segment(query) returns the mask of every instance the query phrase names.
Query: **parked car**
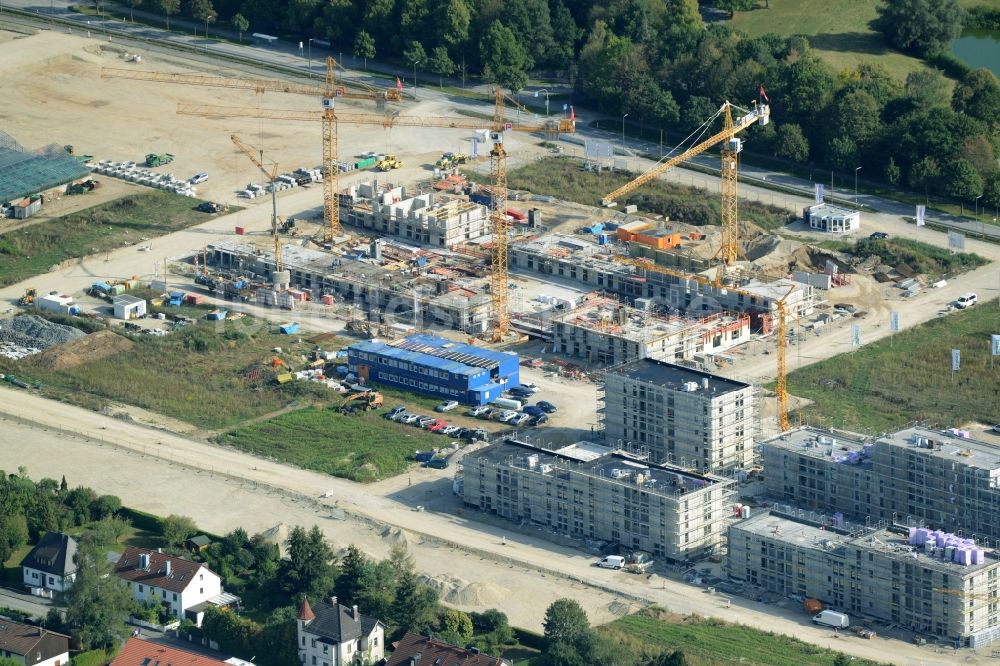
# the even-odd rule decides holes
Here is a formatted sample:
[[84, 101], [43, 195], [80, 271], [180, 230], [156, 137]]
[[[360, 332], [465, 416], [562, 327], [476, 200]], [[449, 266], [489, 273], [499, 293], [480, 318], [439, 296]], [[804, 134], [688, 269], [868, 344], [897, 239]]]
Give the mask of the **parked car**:
[[534, 392], [524, 387], [519, 386], [508, 389], [507, 394], [516, 398], [527, 398], [533, 395]]
[[449, 425], [441, 430], [440, 433], [447, 436], [452, 437], [459, 437], [458, 433], [463, 429], [461, 427]]
[[538, 386], [532, 383], [528, 382], [524, 382], [520, 384], [520, 387], [525, 389], [529, 391], [533, 394], [536, 393], [540, 390]]
[[957, 308], [964, 309], [974, 306], [978, 301], [977, 294], [973, 293], [967, 293], [969, 294], [964, 294], [957, 299], [955, 305]]
[[480, 418], [489, 420], [493, 415], [493, 408], [488, 406], [484, 406], [484, 408], [476, 415]]
[[422, 463], [426, 463], [433, 459], [436, 454], [436, 451], [427, 451], [425, 452], [417, 452], [415, 455], [415, 461]]
[[434, 417], [425, 416], [421, 416], [417, 418], [416, 424], [423, 428], [425, 428], [431, 424], [436, 420]]
[[488, 439], [488, 432], [482, 429], [467, 429], [461, 434], [461, 438], [470, 441], [475, 441], [479, 440], [484, 441]]
[[420, 417], [421, 416], [414, 414], [408, 413], [399, 419], [399, 423], [410, 424], [416, 424]]
[[512, 419], [519, 413], [511, 410], [504, 410], [499, 412], [495, 417], [495, 420], [505, 423], [509, 422]]
[[508, 424], [516, 427], [522, 425], [532, 417], [530, 415], [522, 412], [523, 413], [518, 413], [507, 422]]
[[435, 407], [435, 410], [439, 412], [446, 412], [454, 409], [458, 407], [459, 403], [453, 400], [444, 401]]
[[533, 417], [537, 417], [545, 414], [545, 411], [536, 405], [529, 405], [522, 408], [522, 412], [528, 415]]
[[448, 460], [443, 458], [434, 458], [426, 463], [426, 467], [436, 469], [444, 469], [448, 467]]
[[549, 414], [556, 412], [557, 410], [556, 406], [549, 402], [545, 401], [540, 401], [535, 404], [538, 408]]
[[997, 434], [1000, 434], [1000, 423], [999, 423], [992, 426], [992, 431]]
[[208, 180], [208, 172], [201, 172], [191, 177], [189, 182], [192, 184], [199, 184]]
[[884, 240], [889, 238], [889, 235], [885, 232], [874, 232], [868, 237], [871, 239], [879, 239]]
[[386, 419], [393, 420], [398, 420], [402, 415], [406, 413], [405, 409], [405, 405], [397, 405], [384, 415]]
[[477, 417], [481, 415], [490, 411], [490, 407], [486, 405], [479, 405], [471, 408], [467, 413], [470, 416]]
[[426, 427], [427, 430], [433, 432], [438, 432], [449, 426], [451, 424], [447, 421], [442, 419], [436, 419], [429, 423]]
[[537, 426], [546, 423], [549, 419], [548, 415], [543, 413], [541, 415], [534, 417], [532, 425]]

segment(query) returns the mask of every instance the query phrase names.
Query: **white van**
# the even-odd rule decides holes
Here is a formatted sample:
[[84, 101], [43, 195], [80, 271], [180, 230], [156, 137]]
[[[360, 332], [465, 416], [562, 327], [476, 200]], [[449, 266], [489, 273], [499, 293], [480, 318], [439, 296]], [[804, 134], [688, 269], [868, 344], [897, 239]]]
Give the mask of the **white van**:
[[208, 180], [208, 172], [202, 172], [193, 176], [190, 180], [190, 184], [198, 184], [204, 182]]
[[824, 610], [813, 617], [813, 623], [834, 628], [849, 628], [850, 625], [849, 616], [843, 613], [837, 612], [830, 610]]
[[614, 569], [619, 570], [623, 568], [625, 564], [625, 559], [623, 556], [609, 555], [597, 562], [597, 566], [604, 568]]
[[977, 295], [974, 293], [969, 293], [961, 296], [957, 299], [956, 304], [956, 308], [964, 309], [975, 305], [977, 301]]

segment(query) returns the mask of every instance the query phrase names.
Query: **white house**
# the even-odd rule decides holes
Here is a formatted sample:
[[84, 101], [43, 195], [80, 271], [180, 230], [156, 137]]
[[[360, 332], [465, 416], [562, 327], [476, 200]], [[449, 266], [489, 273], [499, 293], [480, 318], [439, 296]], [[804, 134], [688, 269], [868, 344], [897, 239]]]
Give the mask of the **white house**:
[[6, 657], [26, 666], [65, 666], [69, 664], [69, 637], [42, 628], [5, 619], [0, 622], [0, 656]]
[[146, 313], [146, 300], [127, 294], [121, 294], [114, 298], [113, 303], [114, 317], [117, 319], [127, 320], [143, 317]]
[[860, 228], [860, 211], [824, 203], [820, 203], [807, 208], [805, 216], [807, 221], [812, 229], [833, 233], [846, 233]]
[[305, 666], [346, 666], [356, 664], [375, 664], [384, 657], [384, 627], [380, 621], [360, 614], [357, 606], [347, 607], [338, 603], [335, 596], [328, 603], [320, 601], [312, 608], [307, 599], [303, 600], [297, 619], [298, 648], [300, 660]]
[[[204, 564], [137, 547], [127, 547], [117, 562], [115, 573], [129, 584], [135, 600], [147, 606], [163, 604], [169, 607], [170, 613], [179, 620], [184, 619], [186, 612], [202, 604], [227, 605], [237, 599], [231, 595], [224, 595], [220, 577], [209, 569]], [[195, 623], [200, 626], [200, 616]]]
[[38, 543], [21, 562], [23, 584], [33, 595], [50, 598], [69, 589], [74, 581], [76, 573], [75, 555], [77, 550], [77, 544], [73, 538], [61, 532], [47, 532]]

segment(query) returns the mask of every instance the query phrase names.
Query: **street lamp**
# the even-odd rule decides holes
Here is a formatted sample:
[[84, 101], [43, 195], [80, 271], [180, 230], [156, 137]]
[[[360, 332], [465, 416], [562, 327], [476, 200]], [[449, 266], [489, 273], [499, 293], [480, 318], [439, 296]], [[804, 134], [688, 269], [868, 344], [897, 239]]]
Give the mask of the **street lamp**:
[[625, 119], [630, 115], [626, 112], [623, 116], [622, 129], [622, 138], [623, 156], [625, 152]]
[[549, 116], [549, 91], [546, 89], [542, 89], [534, 92], [534, 97], [537, 98], [541, 94], [545, 94], [546, 118], [550, 117]]
[[310, 38], [307, 45], [308, 49], [308, 66], [309, 78], [312, 78], [311, 57], [311, 43], [317, 38]]
[[858, 173], [863, 167], [859, 166], [855, 168], [855, 201], [856, 207], [858, 204]]
[[414, 100], [418, 99], [416, 91], [417, 87], [416, 68], [421, 61], [418, 60], [413, 62], [414, 75], [413, 73], [414, 81], [414, 85], [413, 92]]

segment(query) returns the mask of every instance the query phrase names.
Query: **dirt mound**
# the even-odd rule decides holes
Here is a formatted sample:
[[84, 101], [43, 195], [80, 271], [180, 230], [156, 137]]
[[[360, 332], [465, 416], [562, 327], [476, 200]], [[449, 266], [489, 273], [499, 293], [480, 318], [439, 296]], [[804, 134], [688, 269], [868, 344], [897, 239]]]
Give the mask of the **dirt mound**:
[[411, 533], [395, 527], [391, 527], [383, 530], [380, 534], [381, 537], [393, 543], [404, 543], [412, 549], [412, 547], [423, 543], [423, 539], [415, 536]]
[[83, 364], [103, 359], [115, 355], [127, 352], [134, 347], [134, 342], [109, 330], [104, 330], [93, 333], [49, 349], [35, 356], [31, 360], [32, 364], [39, 368], [51, 371], [65, 370]]
[[797, 251], [804, 246], [803, 242], [785, 239], [773, 234], [761, 234], [746, 244], [746, 254], [748, 259], [753, 262], [758, 262], [767, 264], [785, 262]]
[[510, 595], [510, 590], [494, 583], [486, 582], [469, 582], [461, 578], [450, 576], [444, 576], [437, 578], [421, 574], [420, 579], [423, 583], [436, 590], [444, 602], [462, 606], [483, 607], [489, 607], [498, 604]]
[[287, 554], [287, 541], [290, 530], [288, 526], [282, 522], [269, 529], [261, 532], [262, 540], [266, 543], [277, 544], [279, 551], [279, 557], [285, 558]]

